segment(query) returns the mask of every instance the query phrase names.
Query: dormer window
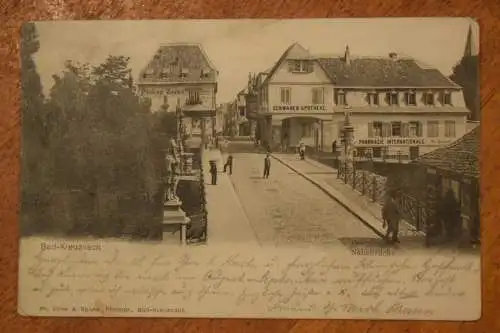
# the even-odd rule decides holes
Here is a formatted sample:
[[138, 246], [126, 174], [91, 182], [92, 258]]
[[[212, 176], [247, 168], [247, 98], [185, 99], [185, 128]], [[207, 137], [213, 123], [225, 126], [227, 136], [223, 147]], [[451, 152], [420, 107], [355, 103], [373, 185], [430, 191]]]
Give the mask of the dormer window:
[[335, 94], [336, 100], [336, 105], [339, 106], [343, 106], [347, 105], [346, 100], [346, 94], [344, 90], [340, 89], [336, 91], [336, 96]]
[[449, 91], [444, 91], [442, 95], [442, 104], [445, 105], [451, 106], [452, 105], [452, 101], [451, 92]]
[[430, 106], [436, 105], [435, 104], [435, 97], [433, 92], [431, 91], [424, 93], [424, 101], [425, 105]]
[[407, 105], [412, 106], [416, 106], [416, 94], [415, 90], [410, 90], [408, 93], [407, 91], [406, 100]]
[[153, 76], [154, 72], [155, 71], [151, 68], [148, 68], [148, 70], [147, 68], [143, 74], [143, 77], [146, 78], [151, 78]]
[[378, 106], [379, 104], [379, 96], [378, 92], [374, 91], [367, 93], [368, 102], [370, 106]]
[[203, 78], [208, 78], [210, 74], [210, 70], [208, 68], [204, 68], [201, 70], [201, 74], [200, 77]]
[[182, 68], [180, 74], [178, 75], [182, 78], [186, 78], [188, 76], [189, 72], [190, 71], [186, 68]]
[[289, 71], [295, 73], [307, 73], [311, 71], [312, 67], [310, 61], [306, 60], [290, 60], [289, 63]]
[[160, 78], [168, 78], [170, 75], [170, 70], [167, 68], [166, 68], [162, 70], [160, 74]]
[[393, 106], [397, 106], [399, 103], [398, 99], [399, 95], [397, 91], [393, 90], [389, 92], [388, 91], [387, 96], [388, 104]]

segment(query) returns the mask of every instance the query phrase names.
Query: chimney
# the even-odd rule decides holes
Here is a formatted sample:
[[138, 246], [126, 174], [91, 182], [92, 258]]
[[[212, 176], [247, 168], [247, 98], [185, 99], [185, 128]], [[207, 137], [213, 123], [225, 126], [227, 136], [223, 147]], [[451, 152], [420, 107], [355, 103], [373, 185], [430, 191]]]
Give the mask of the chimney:
[[344, 58], [344, 62], [345, 60], [346, 65], [350, 65], [351, 59], [349, 47], [347, 44], [346, 46]]
[[390, 52], [392, 53], [389, 53], [389, 58], [394, 61], [398, 60], [398, 54], [394, 52]]

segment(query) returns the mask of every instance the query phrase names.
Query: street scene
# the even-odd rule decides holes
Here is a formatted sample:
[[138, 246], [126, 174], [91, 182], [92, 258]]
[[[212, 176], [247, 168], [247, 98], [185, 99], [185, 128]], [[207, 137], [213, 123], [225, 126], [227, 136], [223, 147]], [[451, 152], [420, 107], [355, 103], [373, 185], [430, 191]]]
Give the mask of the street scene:
[[[253, 246], [374, 248], [401, 251], [449, 249], [479, 254], [480, 240], [479, 150], [480, 133], [477, 25], [463, 18], [448, 26], [427, 24], [424, 32], [407, 22], [413, 37], [401, 36], [398, 24], [386, 23], [372, 38], [393, 37], [389, 42], [369, 48], [360, 36], [373, 30], [368, 23], [348, 25], [342, 29], [346, 35], [333, 44], [321, 42], [340, 28], [325, 23], [317, 40], [301, 32], [301, 24], [282, 21], [255, 24], [259, 33], [243, 29], [231, 36], [221, 36], [231, 51], [224, 55], [218, 43], [201, 37], [167, 38], [155, 32], [151, 37], [134, 36], [143, 45], [137, 48], [131, 39], [94, 53], [53, 52], [75, 38], [82, 49], [91, 47], [93, 22], [72, 28], [71, 36], [49, 24], [32, 22], [23, 27], [23, 133], [21, 235], [112, 238], [194, 246], [228, 243]], [[185, 22], [170, 23], [158, 22], [138, 27], [138, 32], [191, 30]], [[438, 31], [454, 45], [448, 49], [436, 38], [426, 38]], [[103, 39], [120, 32], [122, 22], [105, 29]], [[246, 40], [271, 46], [251, 51]], [[219, 32], [208, 23], [203, 23], [216, 41]], [[277, 44], [265, 40], [268, 32]]]

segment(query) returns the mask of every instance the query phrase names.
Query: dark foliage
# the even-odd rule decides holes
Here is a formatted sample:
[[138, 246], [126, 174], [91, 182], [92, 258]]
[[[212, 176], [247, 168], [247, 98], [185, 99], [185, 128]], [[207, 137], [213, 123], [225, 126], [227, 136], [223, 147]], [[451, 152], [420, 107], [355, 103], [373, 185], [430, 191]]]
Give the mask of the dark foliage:
[[151, 114], [147, 101], [142, 101], [135, 93], [128, 66], [128, 58], [121, 56], [109, 56], [104, 63], [97, 66], [67, 62], [62, 75], [54, 75], [54, 83], [48, 99], [44, 101], [39, 77], [32, 57], [38, 48], [35, 25], [24, 25], [22, 44], [23, 134], [22, 175], [22, 234], [85, 235], [108, 237], [131, 235], [154, 238], [160, 222], [163, 192], [161, 181], [163, 150], [168, 139], [175, 134], [175, 119], [169, 114]]

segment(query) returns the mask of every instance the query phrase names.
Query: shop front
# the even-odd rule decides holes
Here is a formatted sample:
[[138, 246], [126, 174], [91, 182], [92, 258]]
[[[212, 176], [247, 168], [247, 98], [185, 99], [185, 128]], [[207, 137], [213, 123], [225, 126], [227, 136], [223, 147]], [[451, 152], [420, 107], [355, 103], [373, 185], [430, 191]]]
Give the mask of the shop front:
[[298, 145], [303, 142], [308, 150], [313, 151], [321, 151], [325, 145], [329, 146], [329, 141], [331, 138], [331, 131], [330, 127], [331, 121], [331, 116], [323, 114], [298, 114], [294, 115], [284, 114], [275, 114], [265, 118], [264, 122], [267, 132], [267, 142], [273, 150], [277, 150], [293, 152]]
[[410, 138], [381, 137], [377, 138], [354, 139], [354, 145], [358, 156], [371, 156], [376, 159], [391, 159], [414, 160], [423, 154], [427, 153], [444, 145], [452, 143], [454, 140], [451, 138], [445, 139], [423, 138], [422, 137]]

